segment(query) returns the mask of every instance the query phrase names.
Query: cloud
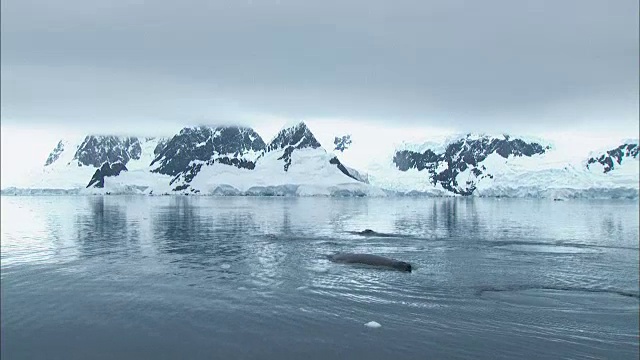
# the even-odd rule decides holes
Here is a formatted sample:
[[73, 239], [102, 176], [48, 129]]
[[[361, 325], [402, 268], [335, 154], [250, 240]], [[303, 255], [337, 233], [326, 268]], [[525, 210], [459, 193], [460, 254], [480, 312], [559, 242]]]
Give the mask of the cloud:
[[625, 0], [613, 2], [572, 0], [523, 2], [491, 0], [482, 2], [444, 1], [340, 1], [306, 2], [282, 0], [248, 1], [117, 1], [109, 2], [70, 0], [58, 3], [42, 0], [6, 0], [2, 2], [2, 121], [78, 124], [96, 123], [141, 124], [182, 124], [207, 121], [238, 121], [259, 122], [257, 114], [279, 118], [349, 118], [402, 126], [422, 124], [470, 129], [538, 129], [546, 127], [586, 127], [606, 121], [610, 125], [637, 130], [638, 106], [638, 2]]

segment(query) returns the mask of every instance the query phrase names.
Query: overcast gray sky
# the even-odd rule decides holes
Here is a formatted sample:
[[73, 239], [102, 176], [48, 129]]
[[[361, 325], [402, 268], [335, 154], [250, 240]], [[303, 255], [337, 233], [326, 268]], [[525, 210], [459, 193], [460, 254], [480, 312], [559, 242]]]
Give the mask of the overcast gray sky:
[[214, 122], [262, 122], [280, 118], [347, 118], [359, 121], [454, 127], [463, 130], [539, 130], [546, 127], [585, 128], [599, 124], [637, 132], [639, 84], [638, 0], [434, 1], [335, 1], [252, 0], [248, 1], [90, 0], [2, 0], [1, 85], [2, 120], [4, 124], [103, 124], [137, 127]]

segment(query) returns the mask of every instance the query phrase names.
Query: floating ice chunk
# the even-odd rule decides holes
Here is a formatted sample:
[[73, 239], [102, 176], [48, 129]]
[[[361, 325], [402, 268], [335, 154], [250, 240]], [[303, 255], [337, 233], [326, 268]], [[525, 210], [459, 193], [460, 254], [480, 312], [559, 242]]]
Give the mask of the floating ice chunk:
[[230, 269], [231, 267], [231, 265], [227, 264], [223, 264], [219, 266], [222, 267], [220, 268], [227, 270], [225, 269]]
[[381, 326], [382, 325], [377, 322], [373, 321], [371, 321], [363, 325], [367, 326], [365, 327], [374, 328], [380, 328]]

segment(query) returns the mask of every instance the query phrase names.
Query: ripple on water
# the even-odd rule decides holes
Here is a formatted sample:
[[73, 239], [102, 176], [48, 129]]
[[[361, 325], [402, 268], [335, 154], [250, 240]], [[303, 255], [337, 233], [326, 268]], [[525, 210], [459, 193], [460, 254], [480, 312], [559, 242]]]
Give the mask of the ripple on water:
[[444, 297], [444, 289], [428, 288], [421, 283], [414, 274], [405, 273], [392, 270], [386, 270], [364, 266], [337, 264], [327, 262], [321, 267], [327, 271], [313, 277], [310, 281], [308, 292], [314, 296], [326, 297], [336, 300], [341, 300], [353, 304], [394, 304], [408, 307], [419, 308], [437, 307], [442, 306]]
[[635, 247], [616, 246], [614, 245], [600, 245], [583, 243], [579, 243], [563, 241], [550, 241], [546, 242], [542, 241], [529, 241], [507, 240], [495, 240], [489, 242], [492, 247], [515, 251], [528, 252], [564, 253], [596, 253], [608, 249], [627, 250], [636, 251], [639, 249]]
[[638, 302], [640, 296], [637, 292], [615, 289], [592, 288], [584, 287], [520, 285], [522, 286], [490, 287], [483, 287], [478, 289], [476, 293], [480, 297], [506, 303], [515, 306], [535, 307], [552, 309], [560, 311], [587, 311], [591, 309], [608, 310], [637, 310]]
[[563, 245], [545, 245], [539, 244], [534, 245], [528, 244], [514, 244], [510, 245], [504, 245], [499, 247], [506, 250], [522, 252], [554, 253], [563, 254], [593, 253], [599, 252], [597, 249], [582, 247]]

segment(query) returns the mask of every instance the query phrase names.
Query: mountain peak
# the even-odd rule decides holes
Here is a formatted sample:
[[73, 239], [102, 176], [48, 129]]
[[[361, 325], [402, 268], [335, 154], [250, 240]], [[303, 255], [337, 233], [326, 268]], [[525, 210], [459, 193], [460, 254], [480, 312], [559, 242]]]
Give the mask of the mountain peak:
[[131, 160], [139, 160], [142, 152], [140, 140], [136, 137], [122, 137], [110, 135], [87, 135], [76, 151], [73, 160], [77, 160], [79, 165], [92, 166], [98, 168], [102, 166], [105, 162], [112, 163], [120, 162], [126, 165]]
[[52, 165], [62, 158], [63, 152], [65, 161], [68, 166], [72, 162], [78, 166], [86, 166], [98, 168], [105, 162], [113, 163], [118, 162], [126, 164], [131, 160], [139, 160], [142, 153], [142, 144], [145, 140], [141, 140], [136, 137], [126, 137], [111, 135], [87, 135], [83, 138], [75, 139], [71, 142], [64, 140], [60, 140], [45, 161], [45, 167]]
[[267, 151], [271, 151], [280, 149], [284, 149], [291, 146], [297, 149], [308, 148], [306, 147], [315, 148], [320, 147], [320, 144], [305, 123], [301, 121], [290, 127], [283, 128], [270, 142], [267, 146]]
[[307, 126], [305, 122], [302, 120], [289, 119], [281, 126], [280, 131], [291, 128], [295, 128], [301, 126], [307, 127], [305, 126]]
[[[257, 156], [265, 150], [265, 144], [259, 134], [249, 127], [235, 126], [220, 126], [216, 127], [202, 126], [195, 127], [185, 127], [179, 133], [165, 143], [162, 149], [156, 152], [156, 156], [151, 163], [152, 172], [173, 176], [172, 183], [180, 179], [187, 184], [198, 174], [203, 165], [211, 165], [215, 163], [220, 163], [246, 169], [254, 169]], [[180, 186], [187, 186], [185, 183]]]
[[291, 164], [291, 154], [296, 150], [308, 148], [314, 149], [322, 147], [305, 123], [301, 121], [292, 126], [293, 127], [283, 128], [271, 141], [267, 147], [267, 152], [279, 151], [283, 150], [283, 154], [277, 160], [284, 160], [284, 169], [286, 172]]

